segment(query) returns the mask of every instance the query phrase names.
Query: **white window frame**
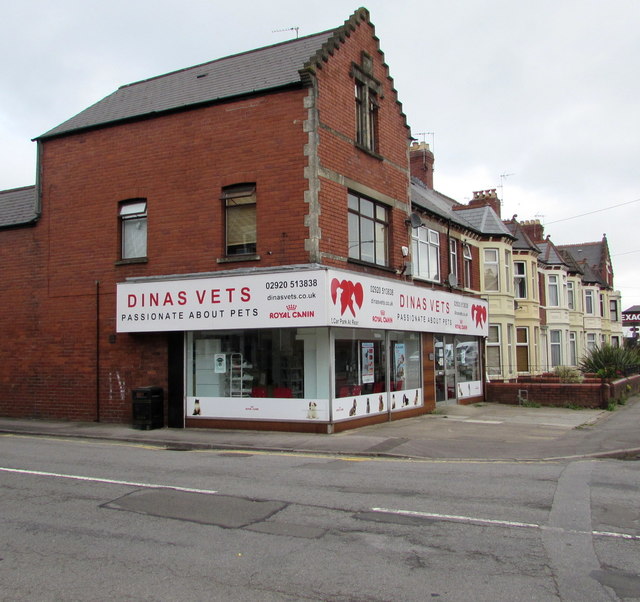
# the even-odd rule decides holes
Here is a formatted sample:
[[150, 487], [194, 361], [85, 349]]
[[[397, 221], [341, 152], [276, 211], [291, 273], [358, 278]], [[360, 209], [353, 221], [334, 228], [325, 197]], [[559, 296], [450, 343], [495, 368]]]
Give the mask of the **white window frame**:
[[[483, 253], [484, 263], [483, 278], [484, 276], [484, 291], [491, 292], [500, 292], [500, 284], [499, 249], [495, 248], [486, 248]], [[491, 280], [495, 279], [496, 284], [495, 288], [490, 288], [487, 284], [489, 271], [492, 271]], [[495, 272], [495, 277], [494, 279], [493, 272]]]
[[[487, 351], [486, 355], [487, 363], [486, 369], [489, 376], [502, 376], [502, 362], [501, 339], [501, 324], [489, 324], [488, 335], [486, 341], [486, 345]], [[490, 365], [490, 350], [497, 352], [498, 365], [494, 366]], [[491, 335], [495, 332], [495, 336]]]
[[[547, 307], [560, 307], [560, 289], [559, 274], [547, 274]], [[554, 295], [551, 291], [555, 291]], [[552, 298], [555, 296], [555, 299]]]
[[472, 253], [470, 245], [465, 243], [463, 246], [463, 255], [464, 277], [464, 286], [469, 289], [473, 288], [472, 287]]
[[139, 259], [147, 257], [147, 203], [146, 199], [131, 199], [120, 203], [119, 208], [119, 215], [121, 226], [121, 259], [125, 260], [132, 259]]
[[577, 366], [577, 360], [578, 356], [577, 349], [577, 333], [574, 331], [569, 331], [568, 337], [569, 355], [569, 365], [573, 366]]
[[584, 302], [585, 300], [584, 313], [587, 315], [595, 315], [595, 304], [594, 291], [591, 289], [584, 289]]
[[457, 280], [458, 274], [458, 261], [457, 240], [453, 238], [449, 238], [449, 243], [450, 273], [454, 275]]
[[414, 277], [431, 281], [439, 282], [441, 277], [440, 262], [440, 233], [434, 230], [425, 227], [413, 228], [412, 235], [413, 256], [414, 264]]
[[526, 271], [527, 263], [526, 261], [514, 261], [514, 295], [516, 299], [523, 299], [527, 298], [527, 275]]
[[576, 310], [575, 303], [575, 283], [571, 280], [567, 280], [567, 305], [569, 310]]
[[551, 367], [562, 366], [562, 330], [554, 329], [549, 331], [550, 359]]

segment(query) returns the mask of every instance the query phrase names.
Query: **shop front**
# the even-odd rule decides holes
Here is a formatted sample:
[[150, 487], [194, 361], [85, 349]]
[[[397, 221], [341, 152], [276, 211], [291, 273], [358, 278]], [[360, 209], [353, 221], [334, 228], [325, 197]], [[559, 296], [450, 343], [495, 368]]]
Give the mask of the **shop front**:
[[[375, 422], [428, 411], [424, 400], [434, 400], [433, 370], [424, 369], [438, 364], [440, 339], [456, 336], [456, 352], [472, 364], [473, 349], [480, 349], [481, 337], [486, 336], [486, 303], [482, 300], [334, 269], [312, 268], [177, 279], [137, 279], [118, 284], [117, 329], [121, 333], [184, 332], [184, 418], [186, 426], [220, 426], [244, 423], [289, 425], [288, 428], [329, 432], [343, 428], [353, 420]], [[482, 394], [479, 366], [469, 372], [465, 391]]]

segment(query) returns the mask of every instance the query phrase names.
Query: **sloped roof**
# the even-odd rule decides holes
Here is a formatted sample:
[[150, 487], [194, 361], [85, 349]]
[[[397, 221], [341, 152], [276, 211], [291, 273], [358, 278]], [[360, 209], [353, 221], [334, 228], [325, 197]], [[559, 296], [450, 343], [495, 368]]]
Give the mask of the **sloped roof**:
[[546, 241], [536, 243], [542, 254], [538, 258], [539, 261], [548, 265], [559, 265], [569, 267], [563, 257], [559, 250], [548, 238]]
[[606, 247], [606, 237], [602, 241], [563, 245], [558, 248], [569, 253], [581, 267], [584, 275], [583, 278], [584, 282], [595, 283], [604, 286], [610, 286], [606, 279], [604, 272], [606, 266], [604, 265], [608, 255]]
[[0, 191], [0, 228], [7, 228], [25, 225], [35, 222], [39, 217], [37, 203], [36, 186], [29, 186], [20, 188]]
[[513, 236], [490, 206], [485, 206], [477, 208], [470, 208], [441, 193], [428, 187], [418, 178], [412, 177], [410, 191], [412, 204], [436, 216], [450, 221], [458, 226], [472, 231], [482, 235], [498, 235], [513, 238]]
[[584, 270], [578, 262], [569, 251], [560, 247], [556, 247], [557, 251], [563, 259], [566, 265], [569, 267], [570, 271], [581, 274], [584, 274]]
[[321, 64], [357, 25], [359, 21], [369, 22], [369, 12], [361, 7], [339, 28], [227, 57], [123, 86], [108, 96], [38, 138], [47, 138], [75, 131], [166, 112], [173, 111], [258, 92], [265, 92], [289, 86], [303, 84], [306, 70], [312, 69]]
[[531, 239], [514, 216], [514, 219], [503, 222], [514, 237], [513, 248], [518, 250], [533, 251], [540, 254], [540, 249]]
[[506, 236], [510, 238], [515, 238], [496, 213], [489, 205], [480, 207], [464, 208], [455, 209], [455, 213], [463, 217], [466, 221], [472, 225], [473, 229], [483, 234], [492, 235]]

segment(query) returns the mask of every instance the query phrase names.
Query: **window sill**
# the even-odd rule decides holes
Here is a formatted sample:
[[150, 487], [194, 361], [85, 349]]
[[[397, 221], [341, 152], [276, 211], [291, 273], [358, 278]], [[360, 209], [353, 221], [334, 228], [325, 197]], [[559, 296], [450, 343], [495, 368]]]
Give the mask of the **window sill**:
[[347, 261], [353, 264], [377, 269], [395, 274], [397, 272], [394, 268], [364, 261], [353, 258], [348, 258]]
[[431, 279], [414, 273], [413, 278], [415, 280], [417, 280], [434, 284], [440, 285], [444, 284], [438, 279]]
[[238, 262], [258, 261], [262, 258], [257, 254], [248, 254], [246, 255], [239, 255], [226, 257], [222, 258], [219, 258], [215, 261], [219, 264], [222, 264]]
[[123, 259], [116, 261], [115, 264], [117, 266], [124, 265], [139, 264], [148, 263], [148, 258], [146, 257], [138, 257], [140, 258], [135, 258]]
[[376, 159], [382, 161], [383, 157], [379, 154], [372, 150], [356, 142], [355, 145], [358, 149]]

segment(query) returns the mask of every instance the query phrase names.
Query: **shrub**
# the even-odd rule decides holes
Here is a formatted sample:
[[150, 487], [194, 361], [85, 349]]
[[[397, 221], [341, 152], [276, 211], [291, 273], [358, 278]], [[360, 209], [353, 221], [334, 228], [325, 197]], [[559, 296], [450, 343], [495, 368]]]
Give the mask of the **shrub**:
[[580, 371], [575, 368], [567, 366], [557, 366], [554, 371], [554, 375], [560, 378], [560, 383], [580, 383], [584, 380], [584, 376]]
[[580, 363], [580, 370], [584, 373], [594, 373], [603, 379], [607, 379], [634, 373], [640, 371], [640, 355], [635, 350], [627, 349], [623, 347], [613, 347], [609, 345], [605, 345], [595, 348], [587, 353]]

